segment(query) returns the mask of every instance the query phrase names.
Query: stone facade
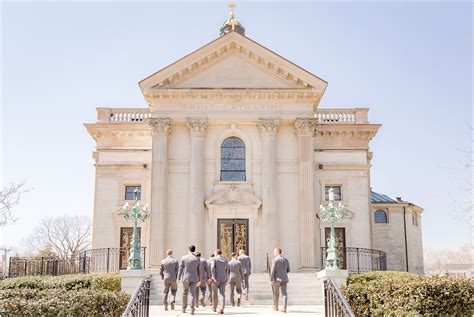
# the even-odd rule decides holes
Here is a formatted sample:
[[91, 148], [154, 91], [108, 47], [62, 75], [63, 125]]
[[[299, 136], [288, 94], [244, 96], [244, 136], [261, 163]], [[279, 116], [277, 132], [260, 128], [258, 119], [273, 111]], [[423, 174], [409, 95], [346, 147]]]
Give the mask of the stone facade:
[[[410, 227], [413, 209], [421, 217], [422, 208], [401, 204], [388, 205], [390, 222], [382, 225], [373, 223], [373, 211], [379, 207], [371, 203], [369, 143], [381, 125], [369, 123], [367, 108], [343, 109], [319, 109], [319, 103], [328, 83], [237, 32], [229, 32], [140, 82], [140, 87], [149, 107], [125, 109], [99, 108], [97, 122], [85, 125], [97, 144], [94, 156], [96, 170], [93, 236], [93, 248], [122, 246], [121, 228], [131, 226], [122, 219], [121, 207], [125, 201], [125, 186], [141, 186], [141, 202], [150, 204], [151, 217], [141, 228], [141, 242], [147, 249], [147, 268], [157, 268], [167, 248], [173, 248], [177, 257], [185, 253], [187, 245], [193, 243], [206, 256], [217, 247], [227, 243], [232, 231], [232, 248], [244, 244], [254, 262], [253, 271], [262, 272], [266, 266], [266, 256], [276, 246], [281, 246], [295, 269], [312, 270], [321, 268], [321, 247], [325, 245], [325, 223], [320, 222], [317, 214], [320, 204], [326, 204], [325, 186], [339, 186], [348, 217], [339, 227], [345, 229], [345, 246], [379, 249], [388, 253], [388, 269], [407, 270], [400, 256], [405, 252], [403, 235], [400, 226], [401, 208], [406, 208], [409, 271], [423, 272], [420, 218], [417, 228]], [[240, 158], [230, 162], [224, 160], [223, 142], [229, 138], [239, 139], [245, 147]], [[222, 178], [227, 163], [239, 165], [239, 181], [229, 181]]]

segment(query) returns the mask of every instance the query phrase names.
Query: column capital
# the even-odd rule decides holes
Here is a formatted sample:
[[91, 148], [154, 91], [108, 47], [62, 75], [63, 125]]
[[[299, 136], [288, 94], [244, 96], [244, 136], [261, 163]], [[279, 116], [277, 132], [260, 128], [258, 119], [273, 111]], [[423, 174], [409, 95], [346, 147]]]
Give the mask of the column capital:
[[298, 118], [295, 120], [295, 124], [296, 132], [297, 136], [313, 136], [315, 128], [317, 123], [317, 119], [315, 118]]
[[278, 118], [260, 118], [259, 125], [258, 125], [260, 129], [262, 135], [275, 135], [278, 131], [280, 124], [280, 119]]
[[168, 133], [170, 128], [171, 120], [170, 118], [163, 117], [159, 117], [157, 118], [149, 118], [148, 121], [149, 125], [152, 127], [152, 132], [153, 134], [161, 132]]
[[195, 118], [187, 118], [186, 121], [187, 126], [192, 136], [193, 135], [203, 135], [206, 131], [208, 122], [208, 118], [201, 118], [197, 117]]

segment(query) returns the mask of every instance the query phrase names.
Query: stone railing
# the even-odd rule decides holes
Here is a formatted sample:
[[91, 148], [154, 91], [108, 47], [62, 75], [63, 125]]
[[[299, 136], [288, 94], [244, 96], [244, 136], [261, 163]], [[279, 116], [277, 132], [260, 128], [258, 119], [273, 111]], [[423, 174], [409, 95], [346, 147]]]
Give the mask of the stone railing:
[[355, 108], [353, 109], [318, 109], [315, 115], [318, 120], [318, 124], [368, 124], [368, 108]]
[[149, 109], [145, 108], [97, 108], [97, 122], [104, 123], [144, 123], [150, 116]]
[[[368, 108], [356, 108], [352, 109], [318, 109], [315, 115], [319, 124], [368, 124]], [[151, 114], [148, 108], [97, 108], [97, 122], [102, 123], [144, 123], [149, 118]]]

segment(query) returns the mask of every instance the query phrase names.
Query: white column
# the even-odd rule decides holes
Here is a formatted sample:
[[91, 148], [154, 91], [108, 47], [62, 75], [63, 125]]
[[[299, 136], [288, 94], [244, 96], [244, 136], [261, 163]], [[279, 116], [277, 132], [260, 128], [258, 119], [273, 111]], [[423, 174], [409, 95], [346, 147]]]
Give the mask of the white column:
[[152, 128], [153, 141], [152, 142], [152, 169], [151, 192], [151, 203], [150, 208], [151, 212], [150, 227], [150, 238], [148, 266], [153, 267], [159, 266], [164, 255], [165, 251], [165, 239], [166, 221], [165, 217], [166, 211], [166, 194], [167, 172], [167, 164], [168, 138], [171, 120], [168, 118], [152, 118], [148, 120]]
[[299, 174], [299, 206], [300, 228], [300, 247], [301, 269], [315, 269], [317, 265], [316, 260], [317, 244], [316, 223], [314, 197], [314, 169], [313, 136], [317, 121], [313, 118], [301, 118], [295, 120], [295, 125], [298, 142]]
[[186, 122], [190, 132], [190, 179], [189, 202], [189, 224], [188, 231], [189, 243], [196, 245], [197, 250], [204, 250], [204, 199], [204, 158], [205, 136], [207, 125], [207, 118], [188, 118]]
[[263, 224], [267, 227], [264, 236], [261, 238], [267, 243], [263, 243], [264, 247], [264, 253], [268, 253], [272, 257], [272, 249], [279, 246], [278, 235], [279, 226], [278, 203], [277, 164], [276, 137], [280, 124], [280, 120], [276, 118], [264, 118], [260, 120], [259, 126], [261, 131], [262, 141], [262, 199], [262, 212]]

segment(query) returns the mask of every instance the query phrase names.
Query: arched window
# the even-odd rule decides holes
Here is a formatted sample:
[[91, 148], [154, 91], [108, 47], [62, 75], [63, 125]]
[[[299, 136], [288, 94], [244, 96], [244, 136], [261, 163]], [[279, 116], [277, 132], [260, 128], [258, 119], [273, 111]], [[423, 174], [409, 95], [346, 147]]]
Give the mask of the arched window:
[[386, 211], [382, 210], [376, 210], [374, 214], [374, 222], [377, 223], [387, 223], [387, 215]]
[[224, 140], [221, 146], [221, 170], [220, 181], [246, 181], [245, 160], [245, 144], [240, 138], [236, 137], [229, 137]]

